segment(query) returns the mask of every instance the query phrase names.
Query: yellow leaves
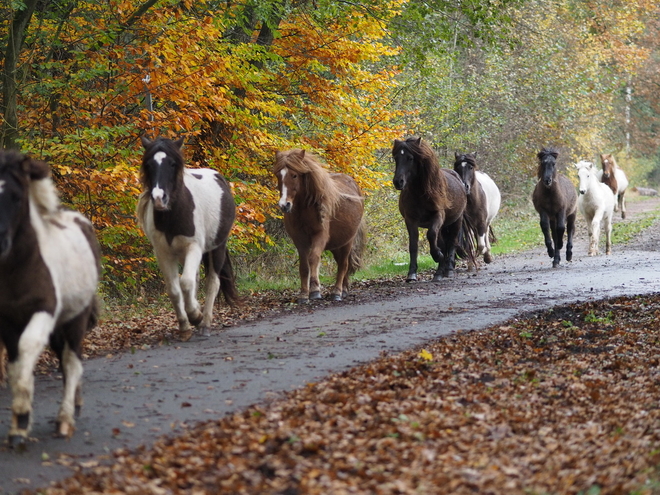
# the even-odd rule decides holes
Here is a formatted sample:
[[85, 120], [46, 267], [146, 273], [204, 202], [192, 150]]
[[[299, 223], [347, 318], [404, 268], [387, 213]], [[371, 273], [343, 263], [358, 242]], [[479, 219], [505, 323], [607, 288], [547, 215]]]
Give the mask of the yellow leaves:
[[430, 352], [425, 349], [423, 349], [419, 352], [418, 357], [421, 359], [428, 362], [433, 360], [433, 356]]

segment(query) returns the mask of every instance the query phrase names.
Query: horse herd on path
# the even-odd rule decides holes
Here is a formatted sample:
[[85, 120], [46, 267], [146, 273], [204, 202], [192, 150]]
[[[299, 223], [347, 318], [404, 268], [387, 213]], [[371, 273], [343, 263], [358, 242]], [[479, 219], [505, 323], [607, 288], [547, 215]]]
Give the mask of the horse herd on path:
[[[57, 435], [68, 439], [73, 433], [82, 402], [81, 387], [81, 347], [84, 334], [96, 325], [100, 309], [96, 293], [101, 271], [101, 252], [90, 221], [80, 214], [62, 207], [47, 164], [14, 151], [0, 151], [0, 382], [4, 382], [4, 360], [8, 358], [7, 375], [12, 394], [12, 416], [8, 436], [9, 445], [25, 449], [32, 422], [34, 367], [47, 343], [59, 358], [65, 388], [57, 419]], [[235, 219], [236, 206], [227, 180], [213, 169], [186, 169], [181, 151], [183, 140], [143, 138], [142, 187], [136, 210], [139, 224], [151, 242], [179, 323], [179, 339], [190, 340], [195, 326], [202, 335], [210, 335], [214, 300], [221, 290], [228, 304], [241, 304], [226, 243]], [[410, 264], [406, 281], [416, 281], [419, 228], [426, 228], [431, 254], [438, 266], [433, 281], [453, 276], [457, 255], [476, 267], [478, 255], [488, 264], [492, 261], [490, 244], [494, 237], [491, 224], [500, 207], [500, 192], [493, 180], [477, 168], [475, 154], [455, 154], [454, 170], [442, 169], [432, 148], [418, 137], [394, 141], [392, 154], [396, 167], [392, 183], [399, 192], [399, 209], [409, 233]], [[298, 302], [321, 298], [319, 264], [322, 251], [331, 251], [337, 263], [337, 277], [329, 298], [340, 301], [348, 293], [349, 277], [358, 269], [365, 242], [364, 199], [356, 181], [348, 175], [328, 172], [315, 155], [300, 149], [276, 152], [274, 169], [285, 227], [298, 251], [301, 286]], [[618, 207], [625, 218], [624, 195], [628, 182], [611, 155], [601, 155], [603, 172], [595, 170], [592, 162], [578, 162], [579, 198], [571, 181], [556, 172], [557, 151], [549, 147], [539, 152], [538, 183], [532, 195], [553, 267], [559, 266], [564, 230], [568, 232], [566, 259], [571, 260], [576, 211], [580, 209], [589, 223], [590, 255], [597, 254], [600, 223], [604, 218], [609, 255], [612, 212]], [[202, 309], [196, 297], [201, 263], [205, 266], [206, 300]]]

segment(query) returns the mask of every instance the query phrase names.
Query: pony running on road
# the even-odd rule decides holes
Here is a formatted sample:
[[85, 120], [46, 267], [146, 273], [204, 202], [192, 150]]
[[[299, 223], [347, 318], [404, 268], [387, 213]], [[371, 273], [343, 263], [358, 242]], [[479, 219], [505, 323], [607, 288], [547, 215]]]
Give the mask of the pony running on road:
[[455, 156], [454, 169], [461, 178], [465, 186], [467, 197], [467, 204], [465, 214], [469, 216], [476, 231], [477, 243], [477, 255], [482, 255], [485, 263], [492, 263], [491, 244], [491, 237], [495, 239], [491, 224], [499, 210], [501, 202], [501, 195], [499, 189], [495, 183], [487, 174], [476, 169], [476, 153], [460, 154], [456, 152]]
[[96, 293], [100, 275], [100, 251], [91, 222], [78, 212], [61, 208], [57, 191], [51, 179], [49, 165], [13, 151], [0, 151], [0, 340], [8, 356], [7, 374], [12, 394], [12, 418], [8, 436], [10, 445], [24, 448], [32, 425], [32, 403], [34, 391], [34, 367], [45, 346], [49, 343], [59, 359], [64, 381], [64, 394], [57, 418], [57, 435], [69, 438], [75, 430], [74, 414], [79, 414], [82, 403], [81, 380], [83, 369], [81, 358], [81, 344], [85, 333], [96, 325], [99, 309]]
[[304, 303], [312, 299], [321, 299], [319, 276], [320, 259], [323, 251], [330, 251], [337, 264], [336, 282], [329, 297], [338, 302], [348, 294], [350, 276], [359, 268], [365, 243], [366, 232], [363, 218], [364, 204], [362, 193], [354, 179], [345, 174], [331, 173], [324, 169], [316, 156], [301, 149], [277, 152], [273, 172], [277, 179], [280, 197], [278, 205], [284, 214], [284, 225], [299, 254], [299, 268], [301, 287], [298, 303]]
[[600, 154], [602, 169], [598, 174], [598, 179], [609, 186], [615, 196], [615, 200], [614, 211], [621, 210], [621, 218], [626, 219], [626, 209], [624, 196], [629, 183], [624, 171], [618, 167], [618, 166], [612, 154]]
[[470, 262], [475, 263], [474, 249], [470, 244], [473, 228], [464, 214], [467, 203], [466, 188], [456, 171], [440, 168], [435, 153], [429, 145], [420, 138], [411, 137], [403, 141], [395, 139], [392, 152], [396, 166], [393, 182], [395, 189], [400, 190], [399, 209], [404, 219], [408, 233], [410, 262], [407, 277], [408, 282], [417, 280], [419, 228], [426, 228], [431, 255], [438, 266], [433, 278], [434, 282], [440, 281], [442, 277], [454, 276], [456, 252], [459, 242], [468, 242], [462, 247]]
[[[188, 341], [192, 335], [192, 326], [198, 326], [203, 337], [210, 335], [214, 302], [220, 289], [230, 306], [241, 302], [236, 289], [234, 274], [226, 244], [235, 218], [235, 204], [228, 182], [215, 169], [185, 169], [182, 152], [183, 138], [175, 141], [164, 138], [153, 140], [141, 137], [144, 152], [141, 169], [141, 181], [144, 191], [139, 198], [137, 209], [138, 222], [153, 246], [157, 261], [165, 279], [168, 294], [175, 310], [179, 326], [179, 336], [182, 341]], [[203, 312], [197, 299], [199, 267], [203, 261], [206, 278], [206, 296]], [[179, 277], [179, 263], [183, 266], [182, 273]]]
[[571, 262], [572, 256], [573, 239], [577, 209], [577, 195], [574, 186], [570, 180], [557, 172], [556, 161], [559, 152], [552, 148], [543, 148], [537, 155], [539, 162], [537, 172], [538, 182], [533, 192], [532, 198], [534, 206], [540, 217], [540, 224], [544, 237], [549, 257], [553, 258], [553, 269], [560, 266], [560, 251], [563, 246], [563, 237], [565, 232], [567, 233], [566, 254], [566, 260]]
[[578, 206], [587, 223], [589, 236], [589, 245], [588, 256], [596, 256], [599, 251], [599, 243], [601, 224], [603, 220], [606, 234], [606, 255], [611, 254], [611, 242], [612, 220], [615, 198], [613, 193], [608, 185], [598, 180], [594, 163], [586, 161], [581, 161], [576, 164], [579, 180], [579, 191]]

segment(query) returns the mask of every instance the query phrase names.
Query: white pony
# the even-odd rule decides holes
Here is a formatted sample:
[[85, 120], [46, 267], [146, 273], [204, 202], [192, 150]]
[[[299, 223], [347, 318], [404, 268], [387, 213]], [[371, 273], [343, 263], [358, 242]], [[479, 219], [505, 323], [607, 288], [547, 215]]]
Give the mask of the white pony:
[[582, 160], [575, 165], [578, 170], [579, 182], [579, 189], [578, 206], [587, 223], [590, 243], [588, 255], [593, 256], [598, 254], [599, 241], [601, 225], [603, 219], [606, 236], [606, 255], [611, 254], [611, 241], [612, 219], [615, 202], [615, 197], [610, 187], [599, 180], [593, 163]]

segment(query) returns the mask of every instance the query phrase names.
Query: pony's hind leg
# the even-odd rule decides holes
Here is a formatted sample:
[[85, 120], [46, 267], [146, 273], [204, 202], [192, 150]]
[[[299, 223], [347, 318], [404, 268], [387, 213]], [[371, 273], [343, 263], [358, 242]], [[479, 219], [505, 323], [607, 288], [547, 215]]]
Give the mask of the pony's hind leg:
[[406, 226], [408, 231], [409, 241], [409, 268], [406, 280], [406, 282], [412, 282], [417, 280], [417, 267], [418, 269], [417, 261], [418, 255], [419, 233], [418, 226], [410, 224], [406, 221]]
[[618, 195], [618, 204], [619, 208], [621, 211], [621, 215], [622, 219], [626, 219], [626, 215], [625, 194], [625, 190]]
[[330, 296], [331, 300], [336, 301], [341, 301], [345, 294], [347, 294], [348, 288], [348, 281], [349, 261], [351, 249], [351, 244], [349, 243], [338, 249], [331, 251], [337, 264], [337, 272], [335, 285]]
[[219, 272], [223, 265], [226, 252], [226, 245], [222, 246], [204, 255], [203, 260], [205, 268], [205, 274], [206, 294], [205, 301], [202, 313], [203, 317], [199, 327], [199, 331], [202, 336], [210, 336], [210, 330], [213, 318], [213, 310], [215, 301], [220, 288], [220, 283]]
[[[12, 404], [12, 419], [8, 436], [10, 445], [21, 448], [25, 443], [32, 424], [32, 403], [34, 391], [34, 378], [33, 371], [37, 361], [47, 342], [55, 323], [54, 317], [46, 312], [38, 312], [33, 315], [18, 341], [15, 359], [10, 361], [7, 369], [9, 382], [13, 397]], [[14, 354], [10, 351], [10, 357]]]

